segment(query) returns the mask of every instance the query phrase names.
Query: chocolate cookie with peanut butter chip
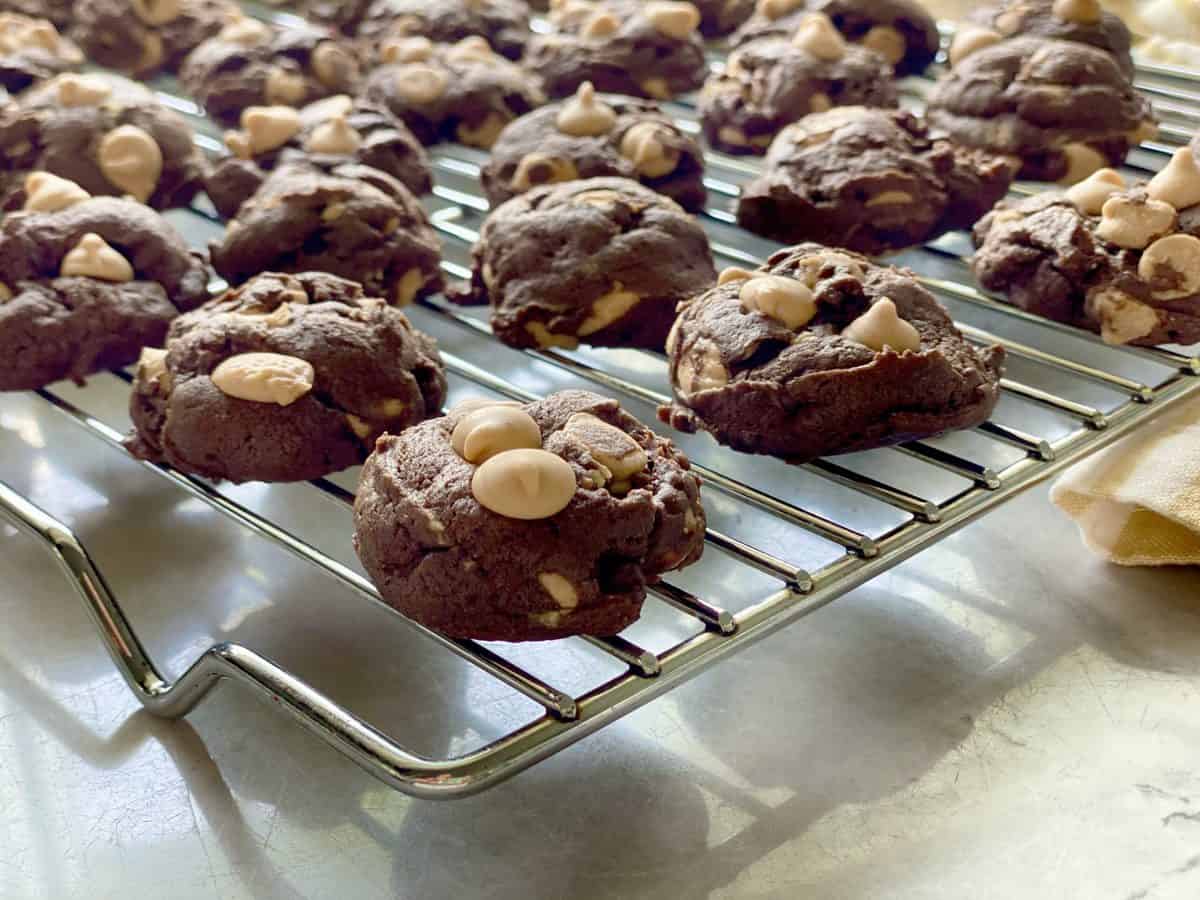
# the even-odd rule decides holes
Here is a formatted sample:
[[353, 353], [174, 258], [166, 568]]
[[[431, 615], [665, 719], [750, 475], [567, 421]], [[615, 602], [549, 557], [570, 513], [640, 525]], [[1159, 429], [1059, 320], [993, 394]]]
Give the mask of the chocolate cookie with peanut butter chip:
[[362, 71], [357, 49], [333, 30], [314, 26], [277, 28], [255, 19], [241, 18], [232, 21], [215, 36], [203, 42], [188, 55], [180, 69], [180, 79], [184, 87], [215, 120], [230, 125], [237, 124], [242, 110], [252, 106], [284, 105], [298, 107], [334, 95], [356, 93], [361, 81]]
[[530, 35], [529, 23], [530, 11], [524, 0], [439, 0], [435, 4], [423, 0], [372, 0], [358, 30], [359, 36], [377, 45], [399, 38], [421, 37], [436, 43], [454, 43], [473, 36], [481, 37], [500, 54], [512, 60], [520, 59]]
[[969, 227], [1006, 194], [1016, 168], [1014, 159], [971, 148], [931, 134], [923, 122], [909, 112], [861, 107], [841, 107], [805, 117], [780, 131], [767, 153], [765, 173], [744, 186], [737, 207], [738, 222], [747, 229], [785, 243], [813, 240], [876, 255], [923, 243], [953, 229]]
[[1098, 0], [1005, 0], [998, 4], [974, 10], [956, 33], [949, 52], [951, 64], [956, 65], [977, 49], [1017, 36], [1045, 38], [1088, 44], [1109, 53], [1128, 77], [1132, 78], [1134, 69], [1131, 53], [1131, 33], [1118, 14], [1105, 11]]
[[422, 206], [403, 184], [383, 172], [360, 165], [342, 165], [327, 173], [308, 164], [289, 164], [278, 167], [229, 222], [223, 237], [209, 245], [214, 269], [232, 284], [239, 284], [262, 272], [326, 272], [359, 281], [370, 295], [384, 297], [399, 306], [441, 289], [440, 245]]
[[24, 203], [23, 183], [29, 171], [47, 171], [76, 182], [93, 195], [128, 195], [157, 209], [186, 206], [200, 189], [204, 160], [195, 144], [193, 130], [181, 116], [158, 101], [149, 89], [119, 76], [62, 74], [26, 91], [10, 106], [0, 110], [0, 208], [17, 209]]
[[599, 346], [662, 348], [679, 303], [707, 289], [716, 278], [706, 234], [696, 220], [671, 200], [625, 178], [597, 178], [538, 188], [505, 202], [489, 215], [474, 249], [470, 291], [475, 300], [492, 303], [492, 329], [501, 340], [516, 347], [576, 346], [580, 341]]
[[32, 85], [62, 73], [77, 70], [83, 62], [83, 54], [75, 43], [60, 35], [53, 23], [46, 19], [0, 11], [0, 89], [16, 94]]
[[793, 462], [913, 440], [977, 425], [988, 418], [997, 401], [1004, 353], [1000, 347], [975, 349], [955, 328], [948, 314], [908, 271], [873, 264], [863, 257], [810, 243], [778, 251], [758, 270], [725, 269], [716, 287], [683, 306], [667, 344], [674, 401], [659, 411], [662, 420], [685, 432], [707, 431], [722, 443], [741, 451], [777, 456]]
[[255, 193], [270, 172], [281, 165], [300, 162], [328, 172], [347, 163], [368, 166], [393, 176], [416, 194], [427, 193], [433, 185], [427, 156], [422, 146], [400, 120], [380, 105], [338, 94], [296, 110], [288, 106], [250, 107], [242, 112], [240, 129], [225, 134], [225, 142], [231, 154], [212, 165], [205, 179], [205, 190], [221, 216], [232, 217], [243, 202]]
[[1001, 205], [979, 223], [974, 231], [978, 248], [971, 264], [982, 285], [1027, 311], [1096, 332], [1109, 344], [1166, 345], [1200, 343], [1200, 161], [1190, 148], [1178, 149], [1169, 164], [1149, 181], [1128, 186], [1117, 171], [1105, 168], [1062, 193], [1048, 193]]
[[455, 44], [433, 44], [423, 37], [412, 37], [385, 43], [379, 52], [383, 64], [374, 70], [366, 82], [363, 95], [399, 116], [425, 145], [447, 140], [485, 149], [492, 146], [503, 129], [512, 121], [544, 103], [546, 99], [536, 75], [494, 53], [482, 37], [469, 37]]
[[787, 0], [758, 0], [755, 13], [730, 39], [735, 47], [763, 37], [791, 37], [812, 13], [822, 14], [828, 17], [847, 40], [878, 52], [892, 65], [897, 76], [920, 74], [934, 61], [939, 48], [940, 38], [934, 18], [916, 0]]
[[419, 623], [453, 637], [508, 641], [548, 640], [575, 635], [614, 635], [638, 619], [648, 584], [701, 558], [706, 522], [700, 499], [700, 484], [684, 454], [622, 410], [616, 401], [581, 391], [566, 391], [528, 405], [468, 400], [443, 417], [382, 438], [364, 468], [354, 508], [356, 550], [385, 601]]
[[134, 362], [143, 346], [160, 345], [173, 318], [207, 300], [208, 268], [199, 256], [191, 253], [171, 225], [155, 211], [128, 198], [92, 197], [79, 185], [40, 171], [26, 176], [24, 208], [0, 219], [0, 359], [0, 390], [29, 390], [67, 377], [81, 384], [87, 375]]
[[614, 95], [598, 95], [586, 81], [572, 98], [530, 112], [506, 127], [492, 148], [491, 157], [480, 172], [483, 189], [493, 206], [515, 195], [546, 184], [604, 176], [617, 176], [636, 180], [693, 211], [701, 209], [707, 197], [703, 181], [704, 164], [701, 149], [695, 140], [685, 133], [652, 101]]
[[361, 463], [384, 432], [396, 433], [440, 412], [447, 388], [443, 367], [433, 339], [413, 329], [405, 315], [382, 300], [367, 296], [357, 284], [325, 273], [264, 273], [173, 322], [163, 348], [145, 349], [139, 361], [130, 410], [135, 430], [125, 441], [133, 455], [205, 477], [233, 482], [310, 480]]
[[175, 72], [186, 56], [204, 41], [215, 36], [230, 22], [240, 17], [240, 8], [230, 0], [76, 0], [71, 33], [92, 62], [137, 77], [145, 77], [160, 71]]
[[1023, 162], [1019, 177], [1072, 184], [1105, 167], [1121, 165], [1131, 147], [1154, 136], [1157, 130], [1150, 103], [1140, 95], [1111, 55], [1084, 43], [1027, 37], [1019, 37], [982, 47], [959, 61], [931, 90], [926, 114], [930, 123], [964, 144], [1018, 157]]
[[699, 109], [705, 134], [712, 146], [734, 154], [764, 154], [777, 133], [786, 125], [812, 113], [848, 105], [895, 107], [898, 99], [891, 66], [879, 53], [846, 42], [827, 17], [815, 14], [807, 18], [791, 38], [767, 37], [744, 44], [730, 54], [722, 71], [709, 77], [700, 95]]
[[701, 86], [708, 68], [699, 31], [700, 13], [694, 4], [672, 0], [599, 0], [554, 0], [549, 17], [555, 30], [532, 37], [523, 64], [542, 77], [548, 95], [562, 98], [574, 93], [585, 82], [591, 82], [598, 91], [667, 100]]

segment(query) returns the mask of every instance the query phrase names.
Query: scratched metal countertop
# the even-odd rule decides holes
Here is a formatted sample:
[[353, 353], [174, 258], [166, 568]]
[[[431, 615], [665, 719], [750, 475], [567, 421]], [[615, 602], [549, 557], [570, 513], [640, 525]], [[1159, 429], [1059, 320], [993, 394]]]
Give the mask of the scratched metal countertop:
[[[393, 793], [237, 688], [226, 685], [184, 723], [161, 722], [141, 712], [105, 655], [83, 610], [39, 545], [5, 525], [0, 528], [0, 891], [3, 900], [153, 898], [742, 898], [1194, 898], [1200, 895], [1200, 571], [1117, 570], [1089, 556], [1041, 486], [873, 582], [539, 766], [478, 797], [442, 804]], [[505, 703], [486, 678], [443, 669], [437, 656], [410, 642], [400, 654], [379, 617], [391, 615], [309, 570], [119, 454], [105, 451], [34, 397], [9, 396], [0, 408], [0, 475], [79, 531], [170, 675], [215, 639], [253, 643], [382, 724], [419, 721], [437, 735], [441, 702]], [[251, 486], [283, 521], [314, 515], [283, 490]]]

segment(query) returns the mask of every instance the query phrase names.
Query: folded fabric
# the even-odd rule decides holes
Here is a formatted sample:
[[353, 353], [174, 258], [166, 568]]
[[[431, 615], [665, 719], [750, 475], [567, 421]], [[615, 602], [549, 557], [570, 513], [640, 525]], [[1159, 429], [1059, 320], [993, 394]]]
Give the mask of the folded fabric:
[[1192, 399], [1150, 425], [1068, 470], [1053, 487], [1050, 499], [1076, 521], [1087, 546], [1110, 561], [1122, 565], [1200, 565], [1200, 399]]

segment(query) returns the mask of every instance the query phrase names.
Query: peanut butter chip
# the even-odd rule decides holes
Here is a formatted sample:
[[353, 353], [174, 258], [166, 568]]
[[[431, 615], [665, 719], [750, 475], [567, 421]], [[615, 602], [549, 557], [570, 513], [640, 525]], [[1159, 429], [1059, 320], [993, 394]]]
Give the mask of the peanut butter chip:
[[488, 42], [483, 36], [473, 35], [462, 39], [450, 47], [446, 54], [447, 58], [462, 65], [471, 64], [483, 64], [496, 63], [498, 58]]
[[1125, 196], [1118, 195], [1107, 199], [1102, 208], [1102, 218], [1096, 230], [1098, 236], [1118, 246], [1130, 249], [1142, 249], [1157, 237], [1165, 234], [1171, 230], [1176, 220], [1176, 209], [1169, 204], [1154, 200], [1137, 201]]
[[476, 469], [471, 482], [472, 494], [483, 507], [505, 517], [523, 520], [536, 520], [548, 518], [560, 512], [569, 505], [576, 493], [576, 478], [573, 468], [559, 456], [541, 449], [522, 448], [508, 450], [491, 457]]
[[1153, 199], [1168, 203], [1181, 210], [1200, 204], [1200, 162], [1193, 151], [1186, 146], [1175, 151], [1168, 165], [1155, 175], [1147, 185], [1147, 193]]
[[1149, 334], [1158, 326], [1158, 313], [1148, 305], [1119, 290], [1108, 288], [1096, 292], [1088, 297], [1087, 304], [1092, 314], [1100, 323], [1102, 340], [1106, 343], [1116, 345], [1125, 344]]
[[4, 283], [0, 281], [0, 303], [6, 302], [13, 298], [13, 291]]
[[661, 138], [665, 133], [669, 133], [664, 125], [648, 121], [636, 124], [627, 130], [621, 140], [620, 150], [622, 155], [632, 161], [638, 173], [648, 178], [656, 178], [663, 177], [675, 171], [679, 164], [681, 157], [680, 151], [665, 144]]
[[746, 280], [755, 277], [753, 272], [737, 267], [727, 267], [720, 272], [718, 278], [718, 285], [722, 285], [734, 281]]
[[47, 172], [38, 172], [28, 174], [23, 182], [26, 196], [22, 210], [40, 212], [55, 212], [88, 199], [91, 195], [76, 183]]
[[700, 26], [701, 14], [695, 5], [689, 2], [669, 2], [669, 0], [653, 0], [642, 7], [643, 15], [659, 33], [680, 40], [686, 39]]
[[137, 364], [136, 375], [141, 382], [155, 382], [160, 385], [164, 386], [164, 379], [167, 374], [166, 360], [168, 353], [167, 349], [146, 347], [141, 351]]
[[501, 452], [521, 448], [542, 448], [542, 437], [538, 425], [528, 413], [517, 407], [498, 405], [488, 405], [468, 413], [458, 421], [451, 435], [451, 445], [457, 454], [470, 463], [479, 464]]
[[1091, 146], [1077, 142], [1072, 142], [1061, 147], [1067, 164], [1066, 173], [1059, 180], [1060, 184], [1072, 185], [1082, 180], [1106, 165], [1107, 159]]
[[562, 609], [574, 609], [578, 604], [578, 595], [576, 589], [568, 579], [561, 574], [549, 572], [543, 572], [538, 575], [538, 580], [541, 585], [559, 605]]
[[984, 48], [995, 44], [1002, 40], [1002, 35], [990, 29], [974, 26], [963, 26], [958, 29], [951, 43], [948, 53], [948, 58], [952, 67], [958, 65], [967, 57]]
[[1081, 212], [1087, 215], [1099, 215], [1105, 203], [1109, 197], [1125, 188], [1125, 180], [1116, 170], [1109, 168], [1099, 170], [1066, 191], [1065, 196]]
[[556, 118], [556, 126], [560, 132], [573, 136], [596, 136], [608, 134], [616, 123], [616, 113], [612, 108], [596, 99], [594, 88], [591, 82], [584, 82], [578, 89], [573, 98], [563, 105]]
[[580, 35], [587, 39], [603, 39], [616, 33], [620, 27], [620, 22], [610, 11], [602, 10], [590, 16], [581, 28]]
[[587, 336], [601, 330], [624, 316], [642, 300], [638, 294], [623, 289], [619, 282], [614, 284], [612, 290], [593, 301], [589, 314], [578, 327], [577, 332], [579, 336]]
[[898, 64], [904, 57], [907, 50], [906, 39], [897, 29], [889, 25], [876, 25], [869, 29], [861, 41], [861, 45], [878, 53], [894, 66]]
[[1099, 0], [1055, 0], [1052, 9], [1054, 16], [1062, 21], [1080, 24], [1092, 24], [1102, 21], [1103, 10]]
[[690, 394], [722, 387], [728, 383], [729, 374], [722, 361], [720, 353], [716, 346], [704, 339], [698, 339], [689, 352], [684, 354], [678, 364], [676, 372], [676, 381], [683, 392]]
[[632, 437], [622, 430], [589, 413], [576, 413], [569, 418], [564, 427], [564, 432], [587, 448], [594, 460], [610, 472], [613, 480], [624, 481], [645, 470], [648, 461], [645, 451]]
[[1200, 293], [1200, 238], [1186, 234], [1173, 234], [1157, 240], [1148, 246], [1139, 261], [1138, 274], [1144, 281], [1153, 282], [1156, 275], [1161, 274], [1164, 269], [1179, 278], [1175, 287], [1154, 291], [1155, 299], [1173, 299]]
[[845, 56], [846, 50], [844, 39], [828, 17], [819, 13], [805, 15], [792, 38], [792, 43], [819, 59], [830, 61], [840, 60]]
[[238, 44], [247, 47], [263, 44], [271, 38], [272, 32], [269, 26], [255, 19], [241, 16], [225, 26], [217, 36], [220, 40]]
[[276, 67], [268, 73], [265, 83], [265, 96], [270, 104], [299, 105], [307, 97], [308, 91], [306, 80], [302, 75]]
[[435, 101], [444, 95], [448, 85], [448, 76], [443, 70], [424, 63], [412, 63], [401, 66], [396, 72], [394, 81], [396, 93], [410, 103], [423, 104]]
[[403, 38], [387, 40], [382, 46], [380, 52], [380, 59], [384, 64], [421, 62], [429, 59], [433, 53], [433, 44], [428, 38], [421, 36], [412, 36]]
[[273, 106], [250, 106], [241, 113], [240, 121], [251, 156], [269, 152], [283, 146], [301, 130], [301, 119], [299, 113], [290, 106], [277, 105]]
[[512, 120], [501, 114], [494, 111], [488, 113], [484, 120], [476, 125], [471, 125], [464, 121], [456, 125], [455, 134], [459, 142], [469, 146], [488, 149], [493, 145], [505, 127]]
[[57, 82], [57, 97], [60, 105], [66, 107], [98, 106], [112, 94], [112, 86], [101, 78], [97, 76], [67, 74], [60, 77]]
[[803, 327], [815, 317], [816, 305], [812, 291], [802, 282], [782, 276], [763, 275], [751, 278], [743, 283], [739, 292], [739, 300], [744, 310], [760, 312], [792, 329]]
[[288, 406], [312, 391], [315, 379], [315, 371], [309, 362], [294, 356], [264, 352], [252, 352], [232, 356], [222, 361], [212, 372], [211, 379], [214, 385], [227, 396], [250, 401]]
[[848, 325], [842, 332], [842, 336], [879, 352], [889, 348], [896, 352], [917, 351], [920, 347], [920, 336], [915, 327], [899, 317], [894, 302], [887, 297], [878, 300], [863, 314]]
[[60, 273], [63, 277], [79, 276], [117, 283], [133, 281], [134, 271], [128, 260], [104, 241], [100, 234], [88, 233], [82, 237], [77, 245], [63, 257]]
[[98, 149], [98, 160], [101, 171], [109, 182], [144, 203], [155, 191], [162, 171], [163, 159], [161, 150], [152, 136], [142, 129], [132, 125], [122, 125], [109, 132], [101, 139]]
[[521, 159], [509, 185], [515, 190], [522, 192], [539, 185], [570, 181], [578, 178], [578, 171], [572, 161], [539, 153], [530, 153]]
[[522, 404], [516, 401], [497, 400], [479, 397], [471, 397], [457, 403], [448, 413], [455, 415], [463, 415], [487, 407], [498, 406], [514, 408], [519, 408]]
[[310, 64], [313, 72], [321, 83], [330, 88], [344, 88], [353, 77], [357, 69], [356, 61], [344, 47], [331, 41], [323, 41], [316, 46], [311, 55]]
[[758, 0], [755, 11], [769, 20], [776, 20], [804, 6], [804, 0]]
[[356, 152], [362, 144], [362, 138], [358, 131], [349, 125], [344, 115], [339, 115], [316, 127], [305, 143], [305, 149], [310, 152], [347, 155]]
[[152, 26], [160, 26], [168, 23], [179, 17], [181, 13], [181, 0], [130, 0], [134, 13], [143, 22]]

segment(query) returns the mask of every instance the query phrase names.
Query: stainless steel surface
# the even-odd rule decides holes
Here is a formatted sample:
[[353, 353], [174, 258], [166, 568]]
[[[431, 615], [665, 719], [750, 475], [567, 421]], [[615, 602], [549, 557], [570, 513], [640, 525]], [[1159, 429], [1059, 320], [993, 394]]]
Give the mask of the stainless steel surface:
[[[459, 797], [490, 787], [645, 704], [717, 662], [830, 602], [1200, 390], [1200, 359], [1186, 350], [1105, 347], [1097, 338], [1020, 313], [975, 291], [963, 262], [964, 238], [953, 234], [929, 248], [900, 255], [963, 323], [969, 338], [1005, 344], [1012, 357], [1003, 400], [992, 423], [969, 432], [797, 467], [728, 452], [701, 436], [677, 436], [702, 475], [711, 516], [707, 560], [655, 589], [643, 620], [619, 638], [516, 647], [447, 640], [389, 612], [387, 621], [407, 625], [449, 659], [461, 661], [493, 683], [484, 696], [511, 695], [527, 704], [517, 716], [506, 698], [497, 717], [491, 705], [442, 699], [443, 730], [480, 737], [471, 747], [419, 752], [425, 729], [411, 721], [395, 736], [383, 733], [315, 683], [240, 641], [225, 640], [191, 650], [180, 675], [161, 676], [67, 518], [51, 516], [26, 498], [37, 492], [32, 470], [0, 468], [0, 512], [55, 554], [104, 636], [107, 648], [141, 703], [158, 716], [183, 716], [222, 678], [241, 682], [389, 786], [423, 798]], [[481, 391], [523, 398], [570, 386], [587, 386], [617, 395], [633, 413], [649, 423], [666, 387], [664, 359], [642, 352], [595, 349], [519, 353], [492, 341], [483, 314], [434, 300], [412, 311], [415, 324], [440, 338], [457, 396]], [[134, 466], [161, 475], [176, 498], [198, 501], [298, 558], [360, 599], [379, 599], [342, 540], [329, 540], [331, 519], [348, 535], [353, 471], [306, 486], [217, 486], [158, 467]], [[123, 409], [128, 375], [98, 376], [86, 390], [57, 386], [30, 398], [0, 399], [0, 412], [26, 424], [3, 433], [5, 452], [16, 460], [42, 415], [29, 401], [56, 411], [101, 453], [112, 453], [127, 422]], [[474, 177], [481, 155], [448, 145], [434, 150], [438, 184], [429, 208], [446, 241], [444, 268], [453, 276], [466, 275], [469, 247], [485, 209]], [[708, 181], [713, 202], [703, 221], [723, 262], [751, 263], [769, 255], [774, 245], [733, 228], [726, 203], [756, 164], [712, 154]], [[189, 237], [200, 242], [217, 227], [200, 209], [174, 217]], [[290, 503], [311, 504], [311, 519], [282, 523], [271, 514], [285, 495]], [[1155, 144], [1132, 155], [1133, 168], [1153, 169], [1169, 146]], [[685, 122], [694, 114], [683, 102], [674, 109]], [[918, 103], [921, 83], [910, 83], [909, 99]], [[118, 530], [130, 523], [111, 519], [105, 525]], [[378, 678], [364, 671], [365, 684], [380, 685]]]

